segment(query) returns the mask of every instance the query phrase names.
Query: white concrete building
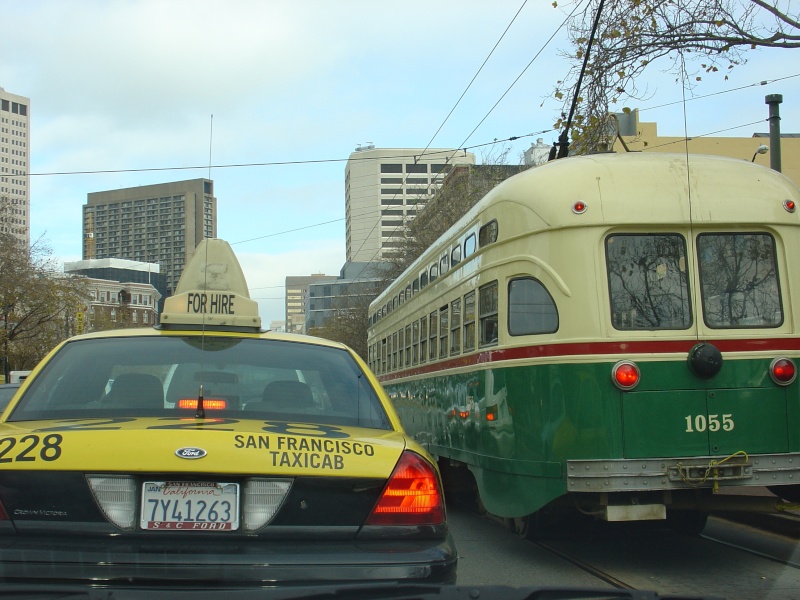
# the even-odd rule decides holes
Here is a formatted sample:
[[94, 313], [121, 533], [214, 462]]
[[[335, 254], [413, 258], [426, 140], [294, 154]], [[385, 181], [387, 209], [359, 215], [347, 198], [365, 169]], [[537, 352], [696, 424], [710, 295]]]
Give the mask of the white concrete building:
[[30, 158], [29, 154], [30, 142], [30, 102], [28, 98], [7, 92], [0, 86], [0, 232], [12, 234], [29, 247], [30, 243], [30, 185], [29, 174]]
[[376, 148], [371, 144], [358, 147], [350, 156], [345, 169], [346, 237], [346, 256], [348, 262], [371, 262], [381, 260], [401, 245], [403, 226], [407, 219], [413, 219], [418, 209], [423, 207], [433, 192], [439, 187], [446, 174], [454, 165], [463, 164], [475, 165], [475, 154], [460, 150], [433, 148]]

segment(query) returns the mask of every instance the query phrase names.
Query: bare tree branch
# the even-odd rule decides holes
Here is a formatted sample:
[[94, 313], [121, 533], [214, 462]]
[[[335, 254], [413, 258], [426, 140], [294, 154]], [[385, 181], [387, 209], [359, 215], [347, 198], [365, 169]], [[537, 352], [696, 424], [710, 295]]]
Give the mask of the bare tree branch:
[[[665, 71], [674, 73], [689, 90], [700, 82], [704, 73], [726, 72], [747, 61], [744, 54], [758, 48], [800, 49], [800, 14], [788, 0], [646, 0], [606, 0], [585, 73], [576, 113], [570, 134], [580, 153], [602, 150], [608, 141], [608, 113], [621, 110], [615, 106], [630, 100], [644, 101], [651, 94], [642, 77], [657, 62], [668, 61]], [[593, 21], [599, 0], [590, 0], [586, 10], [575, 15], [568, 24], [572, 51], [564, 55], [572, 62], [567, 75], [555, 85], [554, 96], [563, 101], [561, 117], [554, 126], [561, 130], [574, 94]]]

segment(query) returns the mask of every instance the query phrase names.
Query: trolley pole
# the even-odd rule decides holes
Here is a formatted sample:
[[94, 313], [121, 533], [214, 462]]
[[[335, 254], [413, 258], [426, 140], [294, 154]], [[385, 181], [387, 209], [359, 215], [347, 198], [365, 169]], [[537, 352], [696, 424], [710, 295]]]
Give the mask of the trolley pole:
[[770, 94], [765, 97], [765, 102], [769, 107], [769, 115], [768, 119], [769, 123], [770, 153], [770, 168], [781, 173], [781, 147], [780, 118], [779, 105], [783, 100], [781, 94]]

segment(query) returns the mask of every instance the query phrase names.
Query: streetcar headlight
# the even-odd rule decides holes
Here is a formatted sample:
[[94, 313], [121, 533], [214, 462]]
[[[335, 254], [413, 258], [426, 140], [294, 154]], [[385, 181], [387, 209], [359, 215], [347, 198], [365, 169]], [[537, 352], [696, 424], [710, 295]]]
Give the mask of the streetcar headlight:
[[640, 380], [640, 372], [638, 367], [633, 361], [620, 361], [612, 368], [612, 380], [617, 387], [623, 391], [627, 391], [636, 387]]

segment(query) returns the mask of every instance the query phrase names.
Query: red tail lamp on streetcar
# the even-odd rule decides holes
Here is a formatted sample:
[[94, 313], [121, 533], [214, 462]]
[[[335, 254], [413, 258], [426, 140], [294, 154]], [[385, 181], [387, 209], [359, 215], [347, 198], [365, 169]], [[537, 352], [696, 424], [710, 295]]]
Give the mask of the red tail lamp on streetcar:
[[770, 365], [769, 372], [770, 376], [775, 383], [782, 386], [786, 386], [794, 382], [797, 376], [797, 371], [795, 363], [790, 358], [780, 357], [773, 360]]
[[631, 390], [637, 386], [640, 380], [640, 371], [637, 365], [631, 361], [620, 361], [612, 368], [612, 380], [617, 387], [623, 391], [627, 391]]

